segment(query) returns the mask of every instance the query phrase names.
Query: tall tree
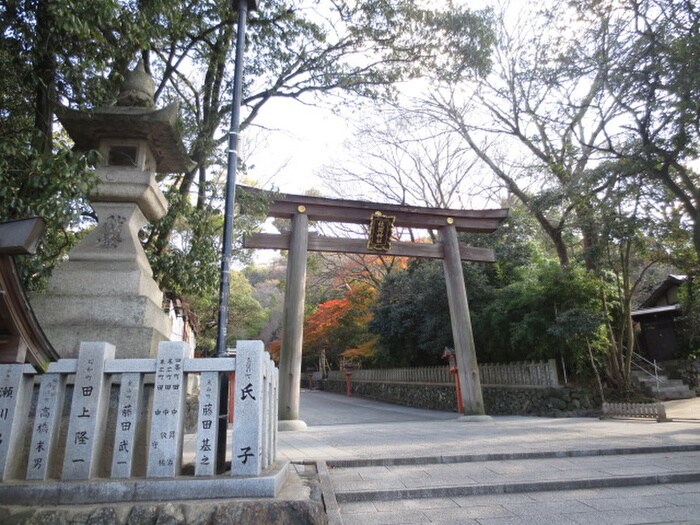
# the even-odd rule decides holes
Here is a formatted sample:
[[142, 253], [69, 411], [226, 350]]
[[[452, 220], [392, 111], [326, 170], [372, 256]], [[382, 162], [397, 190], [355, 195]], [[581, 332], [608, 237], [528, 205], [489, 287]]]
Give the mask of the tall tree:
[[[491, 74], [476, 83], [461, 80], [434, 91], [421, 103], [425, 112], [464, 141], [490, 170], [501, 188], [521, 202], [538, 222], [551, 241], [561, 265], [568, 264], [578, 241], [570, 234], [575, 230], [581, 233], [584, 258], [595, 247], [597, 240], [596, 224], [591, 219], [592, 208], [588, 197], [604, 187], [605, 181], [591, 180], [587, 170], [606, 157], [600, 152], [610, 139], [606, 132], [621, 112], [617, 101], [605, 92], [611, 43], [621, 29], [604, 17], [591, 24], [575, 24], [575, 11], [562, 0], [535, 7], [512, 4], [500, 15]], [[593, 258], [586, 258], [589, 266], [593, 264]], [[517, 26], [510, 21], [518, 19]]]
[[[139, 0], [133, 3], [110, 0], [55, 2], [48, 0], [9, 0], [0, 6], [0, 55], [5, 73], [0, 81], [0, 121], [2, 160], [10, 169], [0, 172], [0, 215], [5, 219], [40, 213], [51, 218], [51, 250], [47, 250], [41, 266], [29, 271], [45, 270], [71, 247], [81, 212], [90, 214], [83, 199], [90, 186], [89, 158], [73, 155], [65, 138], [54, 130], [53, 103], [59, 102], [79, 109], [109, 103], [123, 74], [138, 56], [156, 80], [156, 101], [159, 105], [176, 100], [181, 103], [183, 136], [190, 156], [198, 163], [194, 170], [160, 178], [171, 208], [165, 218], [149, 227], [144, 244], [156, 277], [163, 287], [186, 295], [190, 302], [204, 304], [217, 292], [216, 273], [220, 235], [224, 146], [227, 141], [226, 126], [230, 112], [236, 18], [233, 3], [210, 0]], [[488, 64], [488, 15], [459, 8], [434, 11], [419, 7], [409, 0], [383, 0], [369, 3], [349, 0], [327, 3], [287, 0], [261, 1], [259, 10], [250, 14], [247, 35], [248, 50], [244, 64], [243, 129], [254, 123], [263, 107], [276, 97], [315, 103], [324, 95], [368, 98], [391, 96], [395, 82], [441, 68], [450, 54], [469, 56], [469, 61], [459, 60], [460, 66], [482, 71]], [[254, 227], [255, 218], [238, 217], [236, 228], [243, 231]]]
[[672, 199], [680, 204], [691, 234], [696, 256], [700, 255], [700, 177], [694, 165], [700, 147], [700, 9], [695, 2], [672, 0], [641, 0], [621, 4], [606, 1], [597, 3], [595, 9], [587, 10], [587, 16], [600, 16], [601, 10], [627, 22], [627, 30], [620, 38], [620, 52], [612, 64], [608, 86], [629, 119], [629, 130], [634, 133], [629, 141], [611, 149], [619, 158], [636, 163], [649, 185], [664, 185]]

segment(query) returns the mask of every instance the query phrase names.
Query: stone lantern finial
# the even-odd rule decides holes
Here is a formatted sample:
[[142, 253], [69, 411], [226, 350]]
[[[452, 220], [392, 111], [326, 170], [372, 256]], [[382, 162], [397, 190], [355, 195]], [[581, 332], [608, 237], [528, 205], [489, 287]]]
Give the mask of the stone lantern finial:
[[133, 70], [126, 73], [119, 93], [117, 99], [116, 106], [141, 107], [150, 108], [155, 107], [154, 99], [155, 87], [153, 79], [145, 70], [142, 58]]

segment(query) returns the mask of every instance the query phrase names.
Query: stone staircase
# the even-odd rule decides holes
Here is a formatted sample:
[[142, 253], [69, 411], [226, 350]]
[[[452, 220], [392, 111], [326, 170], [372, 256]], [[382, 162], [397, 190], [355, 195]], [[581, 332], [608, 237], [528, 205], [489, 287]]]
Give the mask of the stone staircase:
[[[647, 515], [630, 517], [629, 501], [643, 497], [661, 499], [657, 496], [687, 482], [697, 488], [700, 479], [700, 444], [686, 446], [637, 447], [610, 449], [556, 450], [542, 452], [506, 453], [454, 456], [320, 461], [320, 470], [328, 486], [324, 495], [331, 525], [403, 524], [435, 522], [458, 525], [470, 523], [670, 523], [665, 509], [649, 509], [658, 503], [647, 503]], [[685, 519], [697, 510], [674, 510], [682, 520], [672, 523], [696, 523]], [[616, 498], [623, 500], [614, 519], [609, 518]], [[687, 497], [697, 502], [697, 493]]]
[[681, 399], [687, 399], [696, 397], [695, 391], [691, 389], [679, 379], [669, 379], [667, 375], [659, 374], [658, 379], [644, 371], [635, 369], [632, 373], [633, 381], [647, 393], [656, 399], [662, 401]]

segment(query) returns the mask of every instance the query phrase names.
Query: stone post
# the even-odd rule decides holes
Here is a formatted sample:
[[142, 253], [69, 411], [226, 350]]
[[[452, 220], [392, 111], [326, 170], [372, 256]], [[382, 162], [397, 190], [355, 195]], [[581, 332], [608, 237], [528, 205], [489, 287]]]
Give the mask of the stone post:
[[101, 447], [104, 440], [111, 380], [104, 372], [105, 360], [114, 359], [115, 349], [111, 344], [96, 342], [85, 342], [81, 344], [73, 393], [62, 473], [62, 480], [86, 480], [96, 477], [100, 467], [101, 455]]

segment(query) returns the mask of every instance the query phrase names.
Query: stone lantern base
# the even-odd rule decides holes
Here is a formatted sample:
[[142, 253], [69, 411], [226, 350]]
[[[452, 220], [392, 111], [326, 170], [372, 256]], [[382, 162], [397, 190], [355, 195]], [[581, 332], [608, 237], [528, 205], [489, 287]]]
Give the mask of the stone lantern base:
[[142, 358], [155, 357], [158, 343], [169, 339], [171, 332], [171, 321], [162, 308], [163, 295], [155, 281], [138, 238], [138, 230], [147, 221], [136, 203], [97, 203], [93, 204], [100, 220], [99, 226], [87, 235], [75, 249], [69, 253], [68, 260], [54, 271], [45, 294], [35, 296], [32, 300], [33, 308], [48, 338], [62, 357], [76, 357], [80, 343], [84, 341], [101, 341], [114, 344], [118, 358]]

